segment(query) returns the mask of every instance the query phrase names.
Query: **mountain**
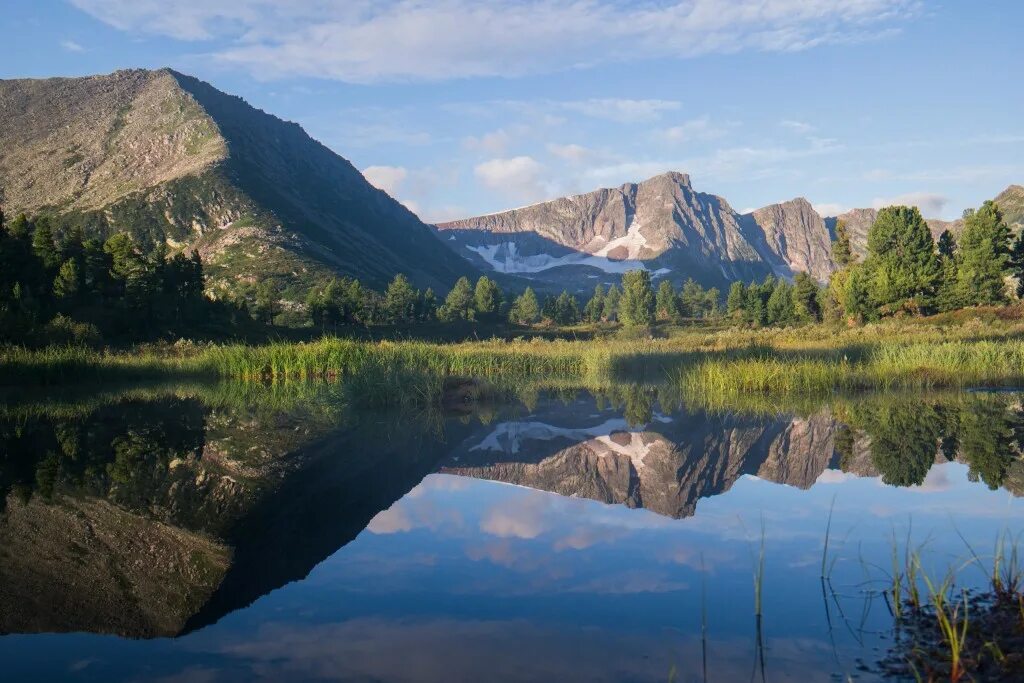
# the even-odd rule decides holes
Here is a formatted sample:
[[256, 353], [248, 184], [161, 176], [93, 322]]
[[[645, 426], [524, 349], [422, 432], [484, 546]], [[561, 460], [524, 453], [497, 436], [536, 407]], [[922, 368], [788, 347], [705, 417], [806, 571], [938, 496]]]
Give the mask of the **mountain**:
[[[442, 223], [435, 226], [445, 243], [482, 270], [529, 279], [537, 286], [582, 290], [591, 288], [595, 280], [610, 283], [627, 270], [645, 267], [655, 277], [692, 278], [707, 286], [727, 287], [732, 281], [760, 279], [769, 274], [790, 279], [798, 272], [806, 272], [821, 283], [837, 268], [831, 256], [831, 244], [838, 219], [846, 221], [854, 251], [862, 257], [866, 251], [867, 235], [878, 214], [877, 208], [854, 209], [836, 217], [822, 217], [804, 197], [739, 214], [722, 197], [695, 191], [688, 175], [671, 171], [644, 181], [558, 199], [503, 212]], [[1024, 229], [1024, 186], [1013, 185], [995, 199], [1014, 231]], [[925, 219], [935, 239], [946, 229], [958, 235], [964, 222]]]
[[485, 435], [474, 435], [455, 448], [439, 469], [449, 474], [504, 482], [569, 496], [646, 509], [669, 518], [692, 517], [700, 500], [727, 492], [744, 474], [805, 489], [810, 488], [826, 469], [839, 467], [834, 445], [835, 419], [827, 410], [805, 418], [783, 416], [769, 420], [737, 414], [715, 415], [700, 413], [658, 417], [649, 425], [632, 427], [612, 409], [586, 418], [556, 409], [544, 412], [543, 419], [497, 423]]
[[164, 241], [173, 249], [197, 249], [206, 261], [213, 291], [244, 291], [268, 276], [275, 277], [296, 300], [312, 284], [331, 275], [346, 274], [381, 288], [398, 272], [405, 272], [418, 285], [446, 289], [462, 274], [473, 275], [474, 269], [439, 242], [432, 230], [391, 197], [370, 185], [353, 165], [307, 135], [298, 124], [283, 121], [192, 77], [165, 69], [119, 71], [109, 75], [80, 78], [0, 80], [0, 199], [6, 214], [52, 212], [64, 228], [78, 224], [95, 234], [129, 230], [148, 247]]
[[830, 237], [827, 227], [805, 199], [798, 199], [740, 215], [721, 197], [693, 190], [688, 174], [670, 172], [639, 182], [558, 199], [504, 212], [443, 223], [436, 226], [446, 243], [480, 268], [506, 274], [517, 274], [554, 285], [600, 279], [640, 267], [653, 271], [653, 276], [686, 275], [706, 284], [724, 286], [737, 279], [759, 279], [770, 273], [790, 278], [796, 270], [807, 270], [818, 279], [825, 280], [833, 267], [829, 251]]
[[1018, 185], [1012, 185], [994, 198], [994, 202], [998, 205], [1002, 212], [1005, 220], [1012, 230], [1017, 233], [1024, 229], [1024, 186]]

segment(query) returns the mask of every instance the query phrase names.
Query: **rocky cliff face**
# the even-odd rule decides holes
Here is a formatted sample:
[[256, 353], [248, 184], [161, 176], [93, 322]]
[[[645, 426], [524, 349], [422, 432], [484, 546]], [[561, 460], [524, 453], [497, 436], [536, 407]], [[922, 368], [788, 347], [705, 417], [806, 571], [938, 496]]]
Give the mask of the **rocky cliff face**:
[[442, 467], [443, 472], [516, 484], [569, 496], [585, 497], [605, 503], [641, 507], [675, 519], [694, 515], [699, 499], [727, 492], [744, 473], [807, 489], [834, 460], [833, 434], [836, 423], [827, 411], [810, 418], [767, 420], [737, 416], [692, 415], [631, 430], [622, 420], [610, 420], [591, 426], [570, 428], [541, 423], [502, 423], [486, 436], [465, 442]]
[[6, 213], [46, 211], [58, 215], [63, 226], [79, 225], [102, 234], [128, 230], [147, 246], [162, 241], [177, 249], [198, 249], [207, 261], [215, 289], [244, 289], [259, 277], [275, 276], [300, 291], [315, 281], [336, 274], [349, 274], [380, 287], [401, 271], [420, 284], [446, 289], [460, 275], [474, 273], [471, 266], [447, 251], [428, 227], [386, 194], [372, 187], [350, 163], [310, 138], [298, 125], [280, 120], [191, 77], [165, 69], [156, 71], [133, 70], [86, 78], [0, 81], [0, 200]]
[[798, 198], [790, 201], [761, 208], [745, 217], [757, 228], [747, 228], [753, 242], [763, 240], [765, 248], [760, 251], [777, 272], [789, 277], [798, 272], [806, 272], [819, 281], [825, 282], [836, 268], [831, 256], [831, 235], [822, 218], [805, 198]]
[[594, 280], [637, 268], [650, 269], [656, 277], [692, 277], [707, 284], [723, 286], [736, 279], [758, 279], [770, 273], [789, 278], [797, 271], [806, 271], [823, 281], [831, 271], [830, 238], [826, 225], [803, 198], [768, 207], [748, 215], [739, 215], [723, 198], [694, 190], [687, 174], [666, 173], [641, 182], [559, 199], [519, 209], [437, 225], [445, 242], [480, 267], [500, 273], [514, 273], [535, 279], [562, 281], [574, 277], [579, 282], [581, 273]]
[[764, 276], [772, 269], [741, 227], [741, 217], [722, 198], [693, 190], [688, 175], [669, 172], [641, 182], [550, 201], [520, 209], [437, 225], [444, 242], [478, 266], [501, 273], [522, 275], [539, 281], [572, 282], [590, 287], [589, 279], [610, 279], [630, 269], [647, 268], [657, 276], [688, 275], [705, 282], [720, 284], [733, 280]]
[[[759, 279], [769, 274], [789, 279], [801, 271], [824, 283], [837, 267], [830, 254], [837, 219], [846, 221], [855, 254], [864, 257], [868, 232], [877, 217], [878, 209], [854, 209], [837, 217], [821, 217], [804, 197], [771, 205], [740, 215], [723, 198], [693, 190], [689, 176], [672, 171], [641, 182], [558, 199], [518, 209], [444, 223], [435, 226], [446, 244], [483, 270], [522, 276], [544, 285], [591, 288], [595, 281], [611, 282], [628, 269], [646, 268], [656, 277], [693, 278], [706, 285], [723, 287], [735, 280]], [[1011, 186], [996, 199], [1013, 230], [1024, 227], [1024, 186]], [[926, 219], [935, 240], [946, 229], [958, 235], [964, 222]]]

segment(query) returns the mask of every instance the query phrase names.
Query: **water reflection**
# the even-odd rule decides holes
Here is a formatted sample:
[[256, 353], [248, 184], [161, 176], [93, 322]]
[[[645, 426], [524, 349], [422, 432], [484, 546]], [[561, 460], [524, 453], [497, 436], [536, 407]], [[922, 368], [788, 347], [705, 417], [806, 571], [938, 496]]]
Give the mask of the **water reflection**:
[[369, 413], [353, 410], [335, 385], [249, 387], [196, 385], [135, 388], [52, 401], [7, 400], [0, 411], [0, 627], [0, 654], [13, 675], [59, 680], [310, 680], [668, 680], [700, 680], [701, 612], [709, 612], [709, 666], [718, 680], [747, 679], [757, 659], [752, 649], [751, 552], [762, 519], [766, 528], [765, 665], [769, 677], [874, 676], [860, 667], [883, 642], [887, 618], [881, 603], [867, 610], [855, 589], [823, 600], [818, 582], [824, 522], [835, 498], [835, 585], [863, 586], [865, 563], [887, 563], [893, 533], [930, 537], [936, 563], [964, 552], [958, 533], [978, 547], [989, 547], [998, 529], [1024, 530], [1019, 499], [1024, 490], [1024, 410], [1016, 394], [867, 396], [812, 406], [686, 408], [666, 395], [641, 387], [530, 393], [519, 400], [458, 415]]

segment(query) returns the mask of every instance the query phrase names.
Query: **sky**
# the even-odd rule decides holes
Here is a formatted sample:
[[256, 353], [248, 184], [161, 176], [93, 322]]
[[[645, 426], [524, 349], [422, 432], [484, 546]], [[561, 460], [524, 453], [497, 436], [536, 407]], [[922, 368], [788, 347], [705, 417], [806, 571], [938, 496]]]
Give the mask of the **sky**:
[[255, 0], [4, 0], [0, 20], [0, 78], [79, 76], [130, 68], [170, 67], [196, 76], [266, 111], [298, 124], [428, 221], [452, 220], [639, 180], [670, 170], [690, 173], [694, 189], [722, 196], [740, 212], [803, 195], [827, 216], [855, 207], [915, 204], [929, 217], [952, 219], [1012, 184], [1024, 184], [1024, 45], [1020, 40], [1024, 3], [1014, 0]]

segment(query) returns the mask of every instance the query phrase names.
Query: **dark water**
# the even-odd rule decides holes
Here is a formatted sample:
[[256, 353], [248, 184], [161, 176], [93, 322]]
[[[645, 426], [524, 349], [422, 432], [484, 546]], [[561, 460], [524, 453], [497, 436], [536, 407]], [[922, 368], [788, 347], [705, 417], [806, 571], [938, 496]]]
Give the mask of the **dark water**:
[[[873, 396], [821, 405], [684, 407], [634, 387], [595, 396], [580, 390], [532, 394], [521, 400], [457, 414], [360, 412], [349, 408], [342, 392], [331, 386], [262, 388], [221, 385], [132, 388], [43, 398], [14, 392], [4, 398], [0, 420], [0, 656], [4, 680], [161, 681], [555, 681], [693, 681], [710, 680], [875, 680], [892, 640], [892, 617], [883, 593], [895, 546], [901, 560], [909, 537], [931, 573], [962, 565], [970, 550], [990, 556], [999, 532], [1024, 532], [1023, 409], [1016, 394]], [[756, 631], [754, 578], [764, 537], [762, 631]], [[983, 570], [967, 566], [958, 577], [964, 585], [985, 583]], [[827, 583], [821, 580], [824, 537], [832, 509]]]

